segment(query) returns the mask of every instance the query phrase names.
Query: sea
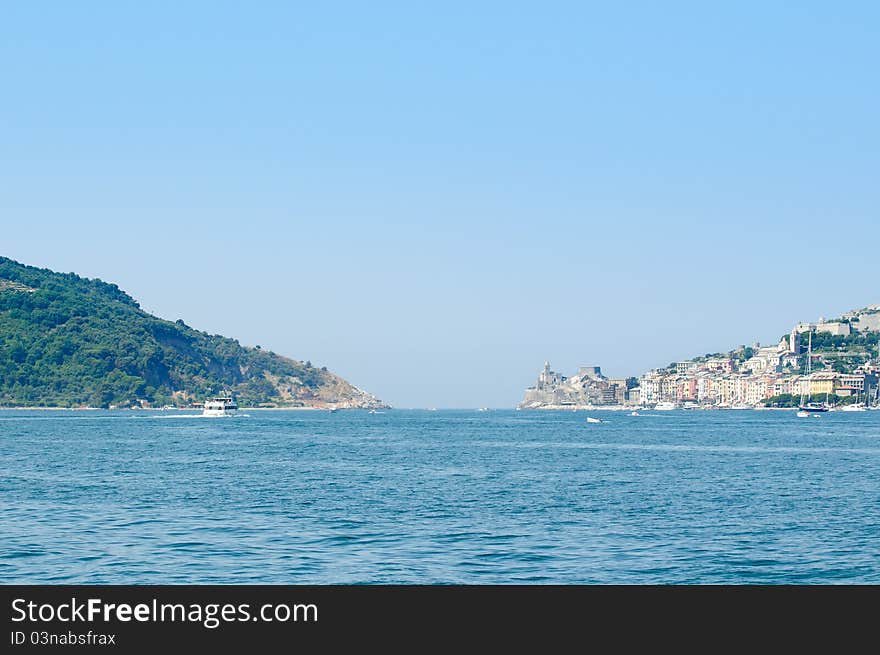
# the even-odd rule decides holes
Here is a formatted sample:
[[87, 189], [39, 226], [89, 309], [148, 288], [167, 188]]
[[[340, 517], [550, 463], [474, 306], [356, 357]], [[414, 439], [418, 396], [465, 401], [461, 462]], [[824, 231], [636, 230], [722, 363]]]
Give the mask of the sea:
[[799, 418], [791, 411], [680, 411], [660, 412], [461, 410], [248, 411], [235, 418], [206, 418], [182, 411], [0, 411], [0, 583], [51, 584], [265, 583], [270, 584], [390, 583], [419, 584], [880, 584], [880, 411]]

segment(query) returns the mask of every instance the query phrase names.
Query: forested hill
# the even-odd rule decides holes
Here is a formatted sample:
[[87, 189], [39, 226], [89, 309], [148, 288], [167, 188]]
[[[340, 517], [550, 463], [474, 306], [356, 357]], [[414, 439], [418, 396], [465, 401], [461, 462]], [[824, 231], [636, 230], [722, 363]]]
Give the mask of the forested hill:
[[381, 407], [382, 402], [324, 369], [256, 348], [243, 347], [236, 340], [191, 329], [181, 319], [174, 323], [143, 312], [136, 301], [113, 284], [28, 266], [0, 256], [0, 406], [118, 407], [184, 405], [229, 390], [243, 406]]

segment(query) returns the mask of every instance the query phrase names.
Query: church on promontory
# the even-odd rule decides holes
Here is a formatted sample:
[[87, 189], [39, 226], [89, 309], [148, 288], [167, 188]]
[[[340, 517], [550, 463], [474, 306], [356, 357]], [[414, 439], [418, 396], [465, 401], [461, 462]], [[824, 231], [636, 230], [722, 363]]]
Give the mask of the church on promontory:
[[546, 361], [535, 385], [526, 389], [525, 396], [519, 405], [520, 409], [566, 408], [638, 404], [637, 392], [632, 394], [638, 384], [635, 378], [617, 379], [604, 377], [599, 366], [583, 366], [579, 368], [577, 374], [571, 377], [566, 377], [550, 369], [550, 363]]

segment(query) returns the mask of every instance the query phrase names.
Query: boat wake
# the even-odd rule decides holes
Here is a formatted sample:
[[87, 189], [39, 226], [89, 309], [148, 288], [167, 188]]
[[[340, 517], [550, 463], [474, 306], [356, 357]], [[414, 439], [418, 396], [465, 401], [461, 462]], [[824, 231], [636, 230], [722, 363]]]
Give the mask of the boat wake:
[[158, 419], [222, 419], [249, 418], [251, 415], [244, 413], [238, 413], [233, 415], [216, 415], [190, 414], [176, 414], [152, 416], [138, 416], [135, 418], [144, 418], [149, 419], [153, 418]]

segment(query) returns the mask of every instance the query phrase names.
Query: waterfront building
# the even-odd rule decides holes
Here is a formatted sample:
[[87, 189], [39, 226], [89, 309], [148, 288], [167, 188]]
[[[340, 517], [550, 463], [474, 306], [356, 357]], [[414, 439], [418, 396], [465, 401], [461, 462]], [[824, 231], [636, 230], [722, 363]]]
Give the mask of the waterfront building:
[[697, 401], [697, 380], [693, 377], [687, 377], [677, 380], [676, 399], [677, 401], [682, 402]]
[[747, 379], [747, 383], [745, 391], [745, 403], [752, 405], [758, 405], [764, 400], [773, 396], [775, 384], [778, 379], [774, 376], [762, 376], [764, 377], [751, 378]]
[[[836, 380], [835, 391], [840, 395], [844, 395], [840, 393], [840, 389], [847, 389], [859, 393], [863, 393], [865, 390], [867, 376], [863, 373], [858, 373], [854, 374], [838, 374]], [[854, 393], [846, 395], [855, 395]]]
[[625, 404], [632, 405], [637, 405], [642, 404], [641, 393], [641, 386], [635, 386], [628, 390]]
[[793, 380], [790, 386], [791, 390], [791, 395], [809, 395], [811, 392], [811, 379], [807, 376], [796, 376]]
[[829, 395], [835, 393], [835, 388], [838, 374], [831, 372], [819, 372], [809, 375], [809, 394], [824, 394]]
[[678, 379], [674, 376], [663, 377], [660, 384], [660, 402], [678, 402]]
[[640, 404], [647, 405], [651, 405], [660, 402], [661, 388], [662, 377], [654, 371], [641, 377], [639, 381], [640, 395]]
[[796, 395], [800, 395], [801, 391], [800, 384], [801, 376], [797, 375], [792, 376], [788, 376], [776, 379], [773, 386], [773, 395], [781, 395], [785, 394]]
[[611, 398], [611, 403], [620, 405], [625, 404], [628, 399], [628, 392], [636, 383], [635, 378], [625, 378], [621, 379], [608, 379], [608, 385], [613, 391]]

